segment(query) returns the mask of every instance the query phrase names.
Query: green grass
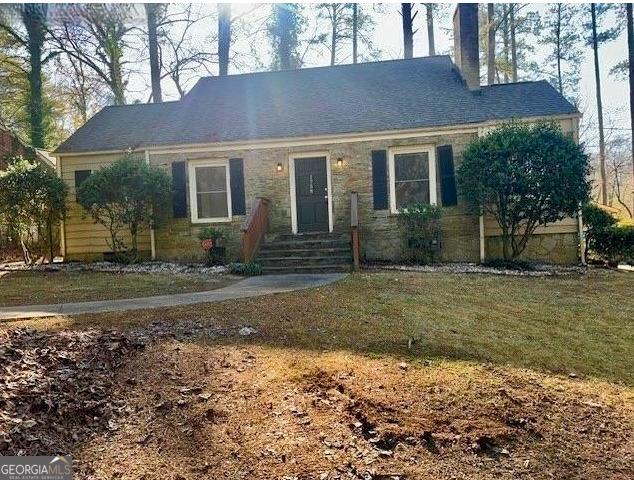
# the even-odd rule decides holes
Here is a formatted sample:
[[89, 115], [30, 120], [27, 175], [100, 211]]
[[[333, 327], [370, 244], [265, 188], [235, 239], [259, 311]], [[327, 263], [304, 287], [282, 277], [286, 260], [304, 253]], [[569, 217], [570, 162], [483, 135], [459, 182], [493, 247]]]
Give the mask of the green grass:
[[[158, 320], [177, 321], [185, 319], [238, 328], [247, 324], [256, 327], [258, 333], [249, 337], [227, 336], [214, 341], [230, 343], [247, 341], [275, 347], [319, 351], [348, 351], [377, 356], [453, 359], [522, 367], [565, 375], [572, 373], [634, 385], [634, 274], [606, 271], [595, 271], [583, 276], [533, 278], [486, 275], [388, 272], [354, 274], [342, 281], [322, 288], [242, 300], [123, 313], [119, 312], [7, 323], [5, 327], [21, 324], [43, 328], [83, 328], [94, 325], [124, 327]], [[412, 348], [408, 348], [408, 339], [415, 339]]]
[[[535, 278], [470, 275], [396, 273], [357, 274], [335, 285], [317, 290], [277, 296], [275, 300], [255, 299], [199, 308], [196, 317], [212, 316], [226, 323], [254, 325], [261, 332], [257, 340], [278, 346], [333, 350], [343, 349], [373, 354], [411, 355], [428, 358], [437, 357], [512, 365], [565, 374], [584, 374], [634, 384], [634, 275], [625, 273], [597, 272], [589, 275], [561, 278]], [[167, 313], [170, 318], [178, 319], [187, 309]], [[408, 349], [409, 338], [414, 339], [412, 350]]]
[[0, 306], [58, 303], [129, 298], [174, 293], [182, 293], [217, 289], [230, 283], [236, 279], [230, 276], [178, 275], [163, 273], [154, 273], [150, 274], [95, 272], [84, 271], [80, 272], [55, 272], [19, 271], [6, 274], [0, 278]]

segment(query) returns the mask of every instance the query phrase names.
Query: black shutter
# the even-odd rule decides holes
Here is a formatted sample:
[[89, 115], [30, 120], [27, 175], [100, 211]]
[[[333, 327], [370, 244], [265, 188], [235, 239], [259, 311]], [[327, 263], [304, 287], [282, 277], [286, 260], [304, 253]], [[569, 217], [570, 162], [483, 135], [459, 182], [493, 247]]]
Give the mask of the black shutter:
[[76, 201], [78, 201], [78, 195], [77, 195], [79, 188], [84, 181], [91, 175], [91, 170], [76, 170], [74, 173], [75, 187], [76, 197]]
[[244, 179], [243, 159], [239, 158], [229, 159], [230, 175], [231, 201], [232, 201], [232, 215], [245, 215], [246, 213]]
[[452, 145], [444, 145], [437, 148], [438, 163], [440, 172], [441, 194], [442, 206], [450, 206], [457, 205], [457, 197], [453, 153]]
[[173, 218], [183, 218], [187, 217], [187, 206], [186, 171], [186, 165], [184, 161], [172, 162], [172, 192], [173, 214]]
[[388, 191], [387, 168], [387, 155], [385, 150], [374, 150], [372, 153], [372, 166], [373, 188], [373, 206], [374, 210], [382, 210], [388, 208]]

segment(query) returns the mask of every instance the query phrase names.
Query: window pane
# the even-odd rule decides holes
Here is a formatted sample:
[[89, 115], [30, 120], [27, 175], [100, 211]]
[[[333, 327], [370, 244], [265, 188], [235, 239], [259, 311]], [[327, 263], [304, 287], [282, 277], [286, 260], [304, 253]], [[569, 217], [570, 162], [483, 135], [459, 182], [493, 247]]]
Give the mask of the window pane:
[[205, 167], [195, 167], [196, 177], [196, 188], [197, 192], [219, 192], [221, 191], [226, 192], [226, 166], [207, 166]]
[[427, 179], [429, 178], [429, 156], [427, 152], [419, 152], [421, 153], [401, 154], [396, 154], [394, 157], [395, 171], [395, 177], [396, 181], [410, 180]]
[[417, 203], [423, 203], [428, 204], [430, 203], [429, 182], [428, 180], [424, 180], [420, 181], [396, 182], [395, 186], [396, 198], [396, 207], [400, 208]]
[[223, 218], [228, 217], [228, 213], [227, 196], [226, 192], [222, 192], [218, 193], [197, 193], [197, 214], [199, 219], [210, 218]]

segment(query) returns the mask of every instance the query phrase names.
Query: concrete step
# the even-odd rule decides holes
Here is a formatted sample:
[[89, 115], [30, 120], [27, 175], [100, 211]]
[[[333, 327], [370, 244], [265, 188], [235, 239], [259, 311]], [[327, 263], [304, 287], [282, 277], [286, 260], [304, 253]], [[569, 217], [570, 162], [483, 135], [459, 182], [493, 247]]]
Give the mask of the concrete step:
[[295, 256], [287, 256], [275, 257], [259, 258], [258, 261], [262, 266], [262, 268], [280, 266], [288, 267], [295, 266], [310, 266], [333, 265], [349, 265], [351, 260], [350, 255], [336, 256], [311, 256], [307, 257]]
[[330, 248], [332, 247], [314, 249], [316, 248], [276, 248], [275, 245], [270, 245], [267, 249], [261, 248], [258, 255], [259, 259], [263, 260], [271, 258], [288, 257], [288, 256], [297, 257], [302, 257], [306, 258], [310, 257], [331, 256], [335, 257], [342, 256], [350, 257], [350, 246]]
[[276, 236], [274, 241], [291, 241], [298, 240], [296, 241], [309, 240], [347, 240], [347, 238], [340, 234], [336, 234], [324, 232], [316, 232], [312, 233], [285, 234], [279, 234]]
[[263, 274], [269, 274], [294, 273], [323, 273], [346, 272], [350, 271], [350, 264], [340, 265], [325, 265], [313, 266], [309, 265], [295, 266], [285, 266], [263, 267]]
[[265, 243], [260, 247], [260, 251], [279, 250], [302, 249], [309, 249], [314, 250], [318, 249], [339, 248], [350, 248], [350, 244], [349, 241], [338, 239], [315, 240], [308, 239], [306, 240], [279, 240], [269, 241]]

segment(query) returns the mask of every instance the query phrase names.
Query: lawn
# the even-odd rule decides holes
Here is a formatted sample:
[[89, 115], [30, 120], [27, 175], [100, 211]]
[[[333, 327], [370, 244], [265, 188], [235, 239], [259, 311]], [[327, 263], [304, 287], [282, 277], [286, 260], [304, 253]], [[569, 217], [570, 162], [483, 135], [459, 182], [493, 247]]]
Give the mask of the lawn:
[[[631, 274], [599, 271], [583, 276], [537, 278], [384, 272], [355, 274], [336, 284], [313, 290], [245, 300], [145, 311], [17, 321], [3, 324], [7, 372], [8, 400], [0, 417], [0, 450], [3, 432], [13, 437], [5, 450], [41, 453], [52, 450], [71, 451], [80, 461], [80, 478], [157, 478], [169, 471], [173, 478], [355, 478], [359, 479], [540, 478], [627, 478], [634, 469], [634, 278]], [[30, 369], [49, 379], [40, 401], [57, 406], [52, 410], [33, 407], [32, 385], [19, 383]], [[25, 434], [2, 426], [2, 418], [35, 418], [35, 423]], [[239, 334], [246, 325], [257, 330], [249, 335]]]
[[224, 276], [196, 274], [142, 273], [118, 273], [83, 271], [72, 272], [66, 271], [51, 272], [37, 271], [17, 271], [5, 273], [0, 279], [0, 306], [61, 303], [129, 298], [175, 293], [184, 293], [217, 289], [233, 282], [237, 279], [229, 275]]

